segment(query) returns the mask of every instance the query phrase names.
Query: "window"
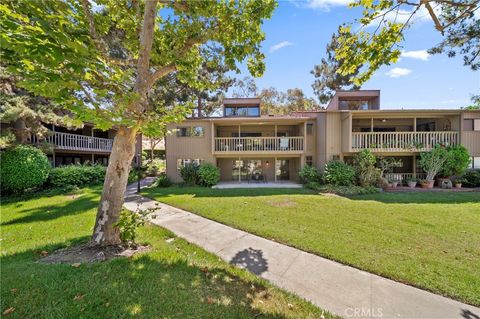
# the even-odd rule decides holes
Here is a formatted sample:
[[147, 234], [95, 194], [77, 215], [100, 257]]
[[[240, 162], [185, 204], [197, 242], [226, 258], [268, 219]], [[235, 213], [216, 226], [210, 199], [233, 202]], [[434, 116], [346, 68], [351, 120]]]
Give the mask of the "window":
[[307, 127], [306, 131], [307, 135], [312, 135], [313, 133], [313, 124], [311, 123], [307, 123]]
[[309, 166], [313, 166], [313, 157], [311, 156], [306, 156], [306, 165]]
[[200, 126], [196, 126], [194, 127], [177, 127], [177, 137], [188, 137], [192, 136], [197, 137], [202, 137], [205, 135], [205, 131], [204, 127]]
[[369, 102], [365, 100], [340, 100], [339, 103], [339, 108], [342, 110], [368, 110], [369, 108]]
[[177, 159], [177, 170], [179, 170], [186, 165], [189, 164], [193, 163], [197, 165], [201, 165], [204, 161], [203, 159]]
[[194, 127], [192, 127], [192, 136], [201, 137], [205, 135], [205, 132], [204, 127], [198, 126]]
[[472, 160], [472, 168], [476, 169], [480, 169], [480, 157], [473, 157]]
[[256, 117], [260, 116], [260, 113], [259, 106], [225, 106], [224, 112], [224, 116], [227, 117]]
[[474, 124], [473, 119], [464, 119], [463, 122], [463, 130], [466, 131], [473, 131]]

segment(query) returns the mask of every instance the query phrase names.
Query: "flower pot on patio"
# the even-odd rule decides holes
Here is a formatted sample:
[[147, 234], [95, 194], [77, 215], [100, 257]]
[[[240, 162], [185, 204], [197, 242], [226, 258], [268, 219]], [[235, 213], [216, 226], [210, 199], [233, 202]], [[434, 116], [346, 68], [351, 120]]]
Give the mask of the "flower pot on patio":
[[434, 185], [435, 181], [436, 180], [424, 180], [420, 182], [420, 184], [422, 188], [432, 189]]
[[443, 189], [451, 189], [452, 187], [452, 183], [450, 179], [442, 179], [440, 186]]
[[462, 187], [462, 183], [455, 183], [454, 186], [455, 184], [455, 188], [461, 188]]
[[407, 184], [409, 188], [415, 188], [417, 184], [417, 181], [407, 181]]

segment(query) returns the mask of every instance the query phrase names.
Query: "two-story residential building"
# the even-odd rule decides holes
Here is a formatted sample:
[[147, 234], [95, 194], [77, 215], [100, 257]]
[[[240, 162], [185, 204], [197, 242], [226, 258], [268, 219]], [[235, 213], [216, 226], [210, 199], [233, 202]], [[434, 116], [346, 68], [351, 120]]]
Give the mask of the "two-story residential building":
[[395, 157], [402, 159], [403, 166], [395, 169], [390, 178], [404, 180], [411, 176], [424, 177], [424, 173], [418, 165], [420, 152], [429, 150], [437, 144], [451, 145], [462, 144], [468, 149], [472, 157], [472, 167], [480, 167], [480, 111], [452, 110], [380, 110], [380, 92], [376, 90], [363, 90], [359, 91], [339, 91], [333, 98], [326, 109], [312, 112], [296, 112], [286, 116], [260, 116], [261, 101], [255, 98], [243, 99], [224, 99], [223, 116], [208, 118], [191, 118], [180, 124], [172, 124], [167, 128], [175, 133], [166, 137], [167, 175], [176, 182], [182, 181], [178, 170], [185, 164], [191, 162], [209, 162], [219, 167], [222, 181], [266, 181], [271, 182], [298, 181], [298, 170], [305, 165], [314, 165], [322, 169], [327, 162], [334, 159], [349, 161], [355, 154], [363, 149], [369, 149], [378, 156]]

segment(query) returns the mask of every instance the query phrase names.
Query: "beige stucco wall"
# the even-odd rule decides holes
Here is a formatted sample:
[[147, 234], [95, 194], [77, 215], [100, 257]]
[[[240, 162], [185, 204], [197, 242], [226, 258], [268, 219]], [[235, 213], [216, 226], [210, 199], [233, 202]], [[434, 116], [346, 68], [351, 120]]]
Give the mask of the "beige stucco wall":
[[[177, 169], [177, 159], [200, 159], [210, 163], [215, 164], [215, 159], [212, 152], [212, 136], [211, 121], [200, 120], [198, 121], [189, 121], [179, 124], [171, 124], [167, 126], [168, 131], [172, 133], [166, 136], [166, 171], [168, 176], [175, 182], [181, 182], [182, 180]], [[201, 126], [205, 128], [205, 135], [202, 137], [177, 137], [175, 129], [178, 127], [184, 127], [187, 126]]]

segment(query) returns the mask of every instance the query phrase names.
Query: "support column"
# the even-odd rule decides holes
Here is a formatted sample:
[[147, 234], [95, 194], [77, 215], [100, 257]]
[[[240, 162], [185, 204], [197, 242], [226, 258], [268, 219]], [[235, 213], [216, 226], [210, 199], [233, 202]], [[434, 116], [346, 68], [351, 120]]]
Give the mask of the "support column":
[[373, 130], [374, 126], [374, 121], [372, 117], [371, 120], [370, 127], [371, 125], [370, 129], [370, 133], [371, 132], [375, 131]]
[[95, 163], [94, 160], [94, 155], [92, 152], [91, 157], [91, 164], [93, 165]]
[[55, 148], [56, 144], [55, 131], [55, 125], [52, 125], [53, 139], [52, 137], [53, 144], [52, 142], [53, 146], [53, 153], [52, 157], [53, 165], [54, 169], [56, 166], [56, 159]]
[[415, 116], [413, 119], [413, 132], [416, 132], [417, 123], [417, 119]]
[[412, 172], [414, 177], [416, 178], [416, 155], [413, 155], [413, 160], [412, 162], [413, 168]]
[[[240, 163], [241, 159], [240, 157], [238, 158], [239, 164], [239, 169], [238, 167], [239, 172], [238, 176], [239, 174], [238, 180], [240, 184], [241, 182], [241, 167]], [[239, 127], [240, 129], [240, 126]]]
[[274, 160], [274, 181], [276, 184], [277, 180], [276, 170], [277, 164], [277, 157], [275, 157]]
[[275, 131], [274, 136], [275, 137], [277, 137], [277, 124], [275, 124], [275, 128], [274, 133]]

